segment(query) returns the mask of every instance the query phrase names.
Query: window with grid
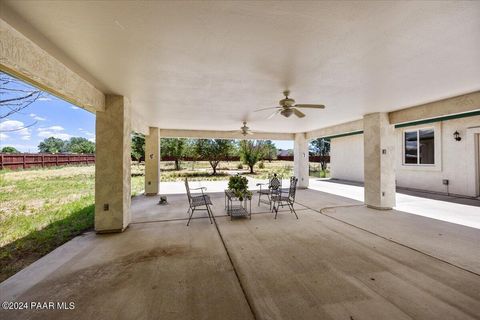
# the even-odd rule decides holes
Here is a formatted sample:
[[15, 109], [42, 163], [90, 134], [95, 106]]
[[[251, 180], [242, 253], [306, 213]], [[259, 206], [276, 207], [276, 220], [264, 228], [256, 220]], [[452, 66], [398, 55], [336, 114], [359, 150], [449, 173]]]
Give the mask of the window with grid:
[[434, 142], [435, 136], [433, 127], [426, 129], [421, 129], [405, 131], [404, 134], [404, 150], [403, 154], [404, 164], [409, 165], [431, 165], [435, 164], [435, 152]]

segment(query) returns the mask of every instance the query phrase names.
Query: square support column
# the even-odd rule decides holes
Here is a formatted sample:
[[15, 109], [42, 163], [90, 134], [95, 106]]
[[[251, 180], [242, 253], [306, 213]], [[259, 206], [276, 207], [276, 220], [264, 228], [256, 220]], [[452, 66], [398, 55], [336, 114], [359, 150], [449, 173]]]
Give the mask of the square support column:
[[365, 115], [363, 119], [364, 127], [364, 160], [365, 204], [369, 207], [384, 210], [392, 209], [395, 205], [395, 139], [394, 126], [389, 124], [388, 113], [373, 113]]
[[294, 174], [298, 179], [298, 188], [304, 189], [308, 188], [309, 182], [309, 154], [308, 141], [305, 133], [296, 133], [294, 143]]
[[96, 112], [96, 156], [95, 179], [95, 229], [97, 233], [118, 232], [122, 231], [130, 224], [131, 184], [131, 129], [130, 108], [128, 100], [122, 96], [110, 95], [106, 95], [105, 112]]
[[160, 173], [160, 132], [159, 128], [149, 127], [149, 135], [145, 137], [145, 195], [149, 196], [153, 195], [157, 195], [159, 193]]

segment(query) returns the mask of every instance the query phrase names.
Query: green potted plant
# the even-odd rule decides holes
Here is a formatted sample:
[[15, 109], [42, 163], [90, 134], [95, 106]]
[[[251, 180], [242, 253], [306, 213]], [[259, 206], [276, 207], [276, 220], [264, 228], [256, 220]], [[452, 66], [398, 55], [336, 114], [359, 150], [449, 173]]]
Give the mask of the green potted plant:
[[248, 180], [246, 177], [238, 175], [232, 176], [229, 179], [228, 188], [233, 191], [233, 192], [237, 198], [238, 197], [241, 202], [245, 196], [247, 199], [251, 199], [252, 194], [248, 189]]

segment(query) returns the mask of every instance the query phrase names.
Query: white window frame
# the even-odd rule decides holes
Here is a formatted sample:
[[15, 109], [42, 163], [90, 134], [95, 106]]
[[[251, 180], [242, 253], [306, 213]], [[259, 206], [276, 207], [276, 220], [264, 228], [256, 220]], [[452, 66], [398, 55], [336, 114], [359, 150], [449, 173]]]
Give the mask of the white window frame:
[[[414, 129], [407, 129], [403, 130], [402, 135], [403, 146], [402, 151], [402, 163], [404, 166], [425, 167], [435, 167], [437, 161], [436, 157], [436, 153], [434, 150], [434, 160], [433, 164], [425, 164], [419, 163], [420, 159], [420, 140], [419, 131], [428, 130], [433, 130], [434, 138], [434, 147], [436, 150], [436, 142], [435, 144], [436, 136], [436, 132], [435, 127], [431, 126], [427, 127], [422, 127]], [[417, 163], [406, 163], [405, 160], [406, 151], [405, 144], [405, 137], [406, 133], [410, 133], [412, 132], [416, 132], [417, 134]]]

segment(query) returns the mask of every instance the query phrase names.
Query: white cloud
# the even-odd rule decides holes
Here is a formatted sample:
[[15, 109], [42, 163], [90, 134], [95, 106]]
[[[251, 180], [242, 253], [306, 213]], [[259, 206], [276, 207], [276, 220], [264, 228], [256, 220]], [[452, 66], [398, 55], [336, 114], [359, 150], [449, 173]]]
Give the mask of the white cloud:
[[15, 120], [7, 120], [0, 123], [0, 131], [14, 131], [19, 130], [24, 127], [25, 127], [25, 124], [23, 122]]
[[75, 106], [71, 106], [71, 108], [75, 110], [80, 109], [80, 108]]
[[37, 129], [38, 133], [38, 137], [45, 138], [53, 137], [58, 138], [63, 140], [67, 140], [71, 138], [73, 136], [63, 131], [66, 130], [62, 127], [57, 125], [58, 126], [52, 126], [43, 128], [39, 128]]
[[[29, 128], [25, 128], [25, 124], [23, 122], [15, 120], [6, 120], [8, 121], [1, 122], [0, 125], [0, 131], [2, 131], [11, 132], [19, 135], [22, 140], [30, 140], [31, 136], [31, 131]], [[7, 135], [3, 133], [1, 137], [2, 139], [6, 139]]]
[[20, 135], [24, 136], [27, 135], [31, 135], [30, 130], [29, 128], [23, 128], [17, 131], [16, 132]]
[[42, 117], [41, 117], [33, 113], [31, 113], [30, 116], [31, 117], [36, 120], [39, 121], [44, 121], [47, 119]]
[[52, 99], [48, 97], [41, 97], [37, 99], [40, 101], [51, 101]]
[[94, 142], [95, 142], [95, 133], [90, 132], [82, 128], [78, 128], [78, 130], [82, 132], [86, 137], [89, 141]]
[[0, 132], [0, 140], [5, 140], [9, 138], [10, 137], [6, 134]]
[[66, 130], [62, 127], [57, 125], [55, 126], [54, 126], [39, 128], [37, 130], [38, 132], [51, 131], [55, 131], [57, 132]]
[[29, 128], [24, 128], [22, 129], [18, 131], [17, 131], [19, 135], [20, 135], [22, 140], [30, 140], [31, 136], [31, 132]]
[[46, 138], [53, 137], [58, 138], [63, 140], [67, 140], [71, 138], [72, 136], [69, 134], [63, 132], [51, 131], [42, 131], [38, 133], [38, 136], [42, 138]]

